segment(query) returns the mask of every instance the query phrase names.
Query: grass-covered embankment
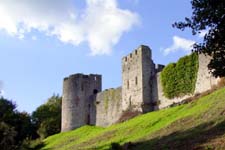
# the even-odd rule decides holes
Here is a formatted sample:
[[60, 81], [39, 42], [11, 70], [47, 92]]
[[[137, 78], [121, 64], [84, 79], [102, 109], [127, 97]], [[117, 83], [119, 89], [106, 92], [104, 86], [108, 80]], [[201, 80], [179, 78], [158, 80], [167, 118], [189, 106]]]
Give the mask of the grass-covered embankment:
[[[73, 131], [58, 134], [51, 136], [44, 140], [44, 147], [41, 149], [72, 149], [70, 150], [79, 149], [111, 149], [112, 145], [117, 148], [124, 147], [129, 147], [128, 149], [146, 150], [153, 149], [212, 149], [216, 148], [221, 149], [225, 149], [225, 87], [211, 94], [190, 103], [162, 110], [141, 115], [123, 123], [113, 125], [107, 128], [88, 126], [82, 127]], [[124, 144], [130, 142], [132, 144]]]

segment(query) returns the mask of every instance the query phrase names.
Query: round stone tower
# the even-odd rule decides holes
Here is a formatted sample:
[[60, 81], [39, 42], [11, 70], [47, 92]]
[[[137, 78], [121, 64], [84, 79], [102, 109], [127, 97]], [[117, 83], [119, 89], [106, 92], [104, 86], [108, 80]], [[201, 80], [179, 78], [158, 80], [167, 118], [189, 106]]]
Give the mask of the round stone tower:
[[95, 98], [97, 93], [101, 91], [102, 82], [101, 75], [92, 75], [75, 74], [68, 77], [64, 78], [63, 85], [62, 107], [61, 131], [63, 132], [75, 129], [76, 128], [80, 127], [87, 124], [95, 124], [96, 119]]

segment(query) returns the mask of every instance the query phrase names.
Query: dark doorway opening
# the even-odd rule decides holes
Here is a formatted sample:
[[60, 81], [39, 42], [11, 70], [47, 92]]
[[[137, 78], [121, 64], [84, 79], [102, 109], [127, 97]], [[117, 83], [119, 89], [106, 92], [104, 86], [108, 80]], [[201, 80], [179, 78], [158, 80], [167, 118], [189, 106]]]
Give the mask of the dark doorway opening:
[[90, 125], [90, 114], [88, 114], [87, 119], [87, 125]]
[[93, 94], [97, 94], [98, 92], [97, 88], [96, 90], [95, 88], [93, 91]]
[[88, 109], [87, 122], [86, 121], [87, 125], [90, 125], [91, 121], [89, 120], [91, 119], [90, 116], [91, 110], [91, 106], [92, 105], [88, 104]]

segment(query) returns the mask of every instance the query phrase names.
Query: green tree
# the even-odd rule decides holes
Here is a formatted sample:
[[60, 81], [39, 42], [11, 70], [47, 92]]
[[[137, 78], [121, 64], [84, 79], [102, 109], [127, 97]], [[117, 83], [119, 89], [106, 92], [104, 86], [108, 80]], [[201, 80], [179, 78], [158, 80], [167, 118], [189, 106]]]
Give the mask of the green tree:
[[0, 122], [4, 122], [3, 121], [6, 123], [10, 124], [14, 124], [14, 122], [16, 115], [16, 104], [11, 101], [8, 100], [3, 98], [2, 96], [0, 99]]
[[14, 118], [15, 126], [14, 124], [15, 129], [18, 133], [16, 137], [16, 140], [19, 141], [23, 142], [23, 140], [27, 138], [32, 139], [34, 139], [38, 137], [37, 132], [36, 134], [37, 127], [36, 129], [35, 124], [32, 123], [32, 121], [31, 116], [26, 112], [16, 112], [15, 119]]
[[38, 129], [37, 131], [40, 137], [43, 138], [60, 132], [61, 128], [61, 97], [57, 95], [52, 95], [54, 96], [50, 97], [46, 103], [40, 106], [33, 112], [32, 117], [33, 121], [36, 125]]
[[177, 22], [173, 24], [173, 27], [183, 30], [186, 28], [190, 28], [192, 30], [192, 34], [195, 35], [200, 33], [205, 30], [209, 31], [208, 32], [204, 37], [203, 42], [201, 43], [195, 43], [195, 44], [192, 50], [200, 53], [204, 53], [212, 56], [212, 59], [208, 66], [209, 68], [212, 72], [214, 76], [218, 76], [222, 77], [225, 76], [225, 1], [223, 0], [192, 0], [191, 2], [193, 11], [191, 19], [186, 17], [184, 22]]
[[17, 133], [14, 128], [9, 126], [9, 125], [4, 122], [0, 122], [0, 146], [2, 150], [11, 150], [16, 149], [16, 143], [15, 138], [17, 134]]
[[13, 102], [3, 98], [2, 96], [0, 99], [0, 145], [2, 149], [3, 149], [5, 145], [11, 145], [5, 148], [11, 149], [20, 147], [23, 141], [24, 140], [28, 138], [31, 139], [35, 138], [35, 130], [34, 126], [31, 121], [31, 118], [29, 114], [25, 112], [20, 112], [16, 110], [16, 104]]

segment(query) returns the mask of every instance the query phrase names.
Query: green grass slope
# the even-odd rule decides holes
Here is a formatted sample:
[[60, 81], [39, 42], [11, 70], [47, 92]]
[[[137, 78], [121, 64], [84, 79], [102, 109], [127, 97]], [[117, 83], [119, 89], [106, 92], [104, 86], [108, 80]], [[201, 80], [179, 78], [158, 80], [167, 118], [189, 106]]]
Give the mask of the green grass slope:
[[145, 114], [134, 118], [128, 121], [105, 128], [90, 126], [85, 126], [69, 132], [62, 133], [51, 136], [44, 140], [44, 145], [43, 150], [52, 149], [64, 150], [89, 149], [103, 150], [104, 149], [135, 149], [139, 150], [164, 149], [204, 149], [225, 149], [225, 87], [211, 94], [187, 104]]

